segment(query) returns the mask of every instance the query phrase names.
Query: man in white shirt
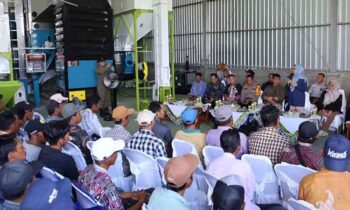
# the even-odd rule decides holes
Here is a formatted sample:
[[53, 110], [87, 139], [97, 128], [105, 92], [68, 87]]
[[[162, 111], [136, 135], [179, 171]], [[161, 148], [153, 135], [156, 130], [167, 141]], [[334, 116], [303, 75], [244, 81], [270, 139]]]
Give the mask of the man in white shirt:
[[82, 111], [82, 120], [80, 124], [80, 125], [88, 134], [92, 139], [98, 139], [99, 137], [99, 131], [102, 127], [102, 126], [98, 117], [96, 113], [100, 112], [99, 111], [99, 106], [100, 98], [99, 96], [94, 94], [94, 95], [89, 96], [86, 101], [87, 108]]
[[39, 155], [41, 150], [41, 146], [44, 146], [46, 141], [44, 136], [45, 124], [38, 119], [34, 119], [36, 120], [30, 120], [27, 124], [25, 128], [25, 130], [28, 134], [29, 138], [28, 142], [23, 142], [23, 146], [25, 147], [26, 151], [26, 160], [30, 162], [38, 160]]
[[255, 176], [249, 164], [241, 160], [238, 160], [236, 157], [240, 150], [240, 137], [239, 133], [237, 129], [231, 129], [223, 132], [220, 138], [221, 145], [225, 153], [220, 157], [212, 161], [208, 166], [207, 171], [214, 176], [219, 179], [231, 175], [237, 175], [242, 179], [245, 192], [245, 210], [257, 210], [260, 208], [254, 204], [253, 200], [255, 185]]
[[309, 91], [310, 95], [310, 100], [312, 104], [317, 104], [319, 102], [319, 98], [320, 98], [323, 92], [324, 90], [325, 92], [327, 85], [326, 87], [325, 78], [325, 74], [323, 73], [319, 73], [317, 76], [317, 83], [312, 84]]

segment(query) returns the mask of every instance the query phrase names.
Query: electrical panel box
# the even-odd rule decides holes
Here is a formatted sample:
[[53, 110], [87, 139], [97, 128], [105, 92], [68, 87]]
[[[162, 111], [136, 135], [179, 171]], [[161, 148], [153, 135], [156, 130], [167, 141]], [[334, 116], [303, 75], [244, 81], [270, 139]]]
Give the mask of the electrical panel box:
[[46, 64], [46, 54], [42, 53], [31, 53], [25, 55], [26, 61], [26, 72], [29, 73], [42, 73], [47, 71]]

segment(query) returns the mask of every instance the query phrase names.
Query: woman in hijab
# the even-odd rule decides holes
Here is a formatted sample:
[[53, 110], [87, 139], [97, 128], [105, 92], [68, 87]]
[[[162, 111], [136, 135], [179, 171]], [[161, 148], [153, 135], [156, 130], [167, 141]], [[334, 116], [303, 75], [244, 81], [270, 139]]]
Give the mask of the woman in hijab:
[[305, 78], [304, 68], [299, 64], [297, 64], [292, 66], [291, 73], [293, 76], [292, 78], [288, 80], [288, 84], [290, 89], [288, 100], [290, 106], [290, 110], [294, 112], [301, 112], [303, 108], [305, 105], [305, 93], [307, 90], [307, 84], [308, 82], [306, 76]]
[[320, 105], [320, 109], [319, 113], [321, 116], [325, 116], [327, 119], [323, 124], [322, 126], [319, 134], [322, 136], [326, 136], [328, 135], [327, 131], [332, 123], [334, 119], [337, 114], [341, 113], [342, 103], [342, 95], [340, 91], [340, 86], [338, 82], [334, 80], [330, 80], [328, 84], [328, 89], [322, 94], [321, 98], [322, 104]]

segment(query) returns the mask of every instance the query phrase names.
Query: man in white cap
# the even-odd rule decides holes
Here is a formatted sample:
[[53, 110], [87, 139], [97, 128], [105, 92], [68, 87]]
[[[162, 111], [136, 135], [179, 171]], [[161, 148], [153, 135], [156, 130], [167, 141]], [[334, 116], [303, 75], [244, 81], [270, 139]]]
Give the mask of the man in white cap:
[[140, 209], [145, 201], [148, 195], [144, 191], [138, 192], [119, 192], [117, 188], [107, 172], [110, 166], [114, 165], [117, 159], [118, 153], [120, 151], [125, 147], [125, 142], [122, 140], [114, 140], [111, 138], [100, 138], [92, 144], [91, 149], [91, 154], [93, 158], [95, 163], [86, 167], [86, 169], [80, 174], [79, 178], [79, 182], [80, 186], [86, 190], [100, 202], [106, 209], [119, 210], [124, 208], [122, 201], [124, 199], [131, 199], [136, 200], [136, 204], [134, 204], [130, 209]]
[[68, 100], [68, 98], [63, 96], [59, 93], [56, 93], [50, 97], [50, 100], [47, 105], [47, 109], [49, 116], [46, 120], [46, 122], [48, 122], [58, 120], [62, 120], [62, 113], [61, 113], [64, 102], [65, 104]]
[[146, 109], [138, 113], [136, 120], [139, 126], [139, 131], [135, 133], [131, 140], [128, 142], [127, 147], [133, 149], [138, 150], [147, 154], [153, 157], [153, 158], [162, 157], [167, 157], [167, 154], [164, 142], [160, 139], [156, 137], [152, 130], [154, 126], [155, 114], [149, 110]]

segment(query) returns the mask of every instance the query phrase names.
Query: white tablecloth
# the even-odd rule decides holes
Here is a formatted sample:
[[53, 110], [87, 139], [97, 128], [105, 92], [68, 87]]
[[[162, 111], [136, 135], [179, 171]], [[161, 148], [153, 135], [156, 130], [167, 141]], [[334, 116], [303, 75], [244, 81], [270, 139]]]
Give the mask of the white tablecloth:
[[299, 130], [298, 129], [300, 124], [306, 121], [314, 121], [319, 119], [321, 117], [317, 116], [312, 116], [309, 118], [292, 117], [286, 116], [280, 116], [280, 122], [289, 132], [294, 133]]

